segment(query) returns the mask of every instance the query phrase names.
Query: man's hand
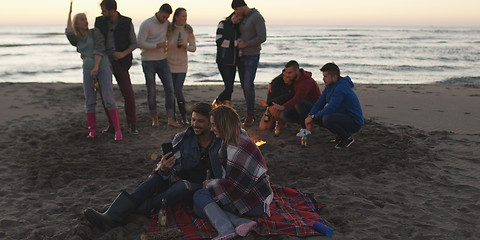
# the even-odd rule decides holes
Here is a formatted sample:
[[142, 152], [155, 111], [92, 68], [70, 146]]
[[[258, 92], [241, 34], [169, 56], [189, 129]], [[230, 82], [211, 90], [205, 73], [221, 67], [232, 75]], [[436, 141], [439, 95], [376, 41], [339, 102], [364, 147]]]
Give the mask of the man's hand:
[[277, 110], [277, 111], [281, 111], [285, 110], [285, 107], [281, 105], [274, 103], [273, 104], [273, 108]]
[[237, 40], [238, 48], [241, 49], [245, 48], [249, 45], [241, 39], [239, 39]]
[[159, 49], [167, 48], [167, 42], [161, 42], [163, 43], [158, 43], [156, 46], [156, 48], [161, 48]]
[[124, 52], [114, 52], [113, 54], [113, 58], [116, 62], [117, 61], [125, 57], [126, 56], [122, 53]]
[[308, 116], [305, 120], [306, 129], [310, 131], [312, 130], [312, 124], [313, 120], [311, 116], [312, 115], [308, 115]]
[[167, 174], [171, 171], [172, 168], [175, 163], [176, 158], [174, 154], [171, 152], [164, 155], [162, 156], [161, 160], [157, 165], [157, 166], [156, 170], [160, 170], [162, 173]]
[[96, 77], [98, 74], [98, 67], [94, 67], [91, 71], [90, 73], [91, 77]]

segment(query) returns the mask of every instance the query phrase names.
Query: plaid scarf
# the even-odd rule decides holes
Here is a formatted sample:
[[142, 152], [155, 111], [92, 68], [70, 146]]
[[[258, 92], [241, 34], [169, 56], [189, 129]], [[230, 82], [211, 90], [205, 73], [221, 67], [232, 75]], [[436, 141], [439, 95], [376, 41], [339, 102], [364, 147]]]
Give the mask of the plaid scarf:
[[247, 135], [241, 134], [239, 143], [238, 145], [230, 144], [227, 146], [223, 143], [219, 153], [220, 160], [224, 165], [226, 170], [224, 178], [217, 179], [213, 179], [207, 186], [214, 200], [224, 206], [228, 206], [232, 209], [236, 210], [240, 216], [262, 203], [265, 203], [265, 212], [269, 213], [268, 208], [271, 200], [272, 190], [268, 179], [266, 163], [259, 149], [253, 141]]

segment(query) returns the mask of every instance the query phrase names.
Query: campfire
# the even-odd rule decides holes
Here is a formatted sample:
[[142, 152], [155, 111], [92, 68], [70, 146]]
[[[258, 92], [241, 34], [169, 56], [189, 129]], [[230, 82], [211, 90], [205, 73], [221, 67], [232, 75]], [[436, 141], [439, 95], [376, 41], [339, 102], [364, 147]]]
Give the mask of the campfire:
[[260, 146], [266, 144], [266, 141], [259, 139], [261, 140], [254, 140], [255, 144], [258, 146]]
[[261, 137], [252, 133], [247, 132], [248, 136], [254, 141], [257, 146], [260, 146], [266, 144], [267, 142], [261, 139]]

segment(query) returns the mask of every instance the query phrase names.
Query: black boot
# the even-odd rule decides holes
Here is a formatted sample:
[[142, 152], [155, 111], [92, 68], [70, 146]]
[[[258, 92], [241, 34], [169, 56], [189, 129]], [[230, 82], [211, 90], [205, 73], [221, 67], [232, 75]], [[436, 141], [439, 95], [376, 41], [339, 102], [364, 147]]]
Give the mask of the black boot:
[[[152, 198], [149, 198], [139, 205], [137, 207], [133, 212], [134, 213], [144, 215], [150, 215], [154, 213], [154, 210], [151, 203], [152, 202]], [[110, 204], [106, 204], [99, 212], [100, 213], [105, 213], [110, 208]]]
[[88, 207], [84, 212], [84, 214], [87, 220], [92, 224], [102, 229], [116, 227], [122, 225], [124, 220], [137, 206], [130, 198], [129, 194], [122, 190], [121, 192], [114, 201], [105, 213], [101, 213]]
[[178, 102], [179, 110], [181, 114], [182, 120], [182, 124], [185, 125], [190, 125], [189, 121], [187, 120], [186, 113], [186, 109], [185, 102]]

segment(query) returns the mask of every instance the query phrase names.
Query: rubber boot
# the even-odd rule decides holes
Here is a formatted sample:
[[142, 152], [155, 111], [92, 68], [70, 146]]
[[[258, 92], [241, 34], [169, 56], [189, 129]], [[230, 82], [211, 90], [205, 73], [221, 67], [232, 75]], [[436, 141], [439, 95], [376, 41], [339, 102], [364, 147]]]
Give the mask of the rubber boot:
[[245, 237], [257, 224], [257, 222], [244, 218], [242, 218], [234, 214], [227, 211], [225, 211], [226, 214], [231, 222], [235, 227], [235, 231], [238, 236]]
[[223, 209], [221, 209], [214, 201], [205, 206], [203, 210], [212, 225], [218, 232], [218, 236], [211, 240], [224, 240], [234, 238], [236, 235], [234, 227], [226, 214]]
[[184, 125], [188, 125], [190, 124], [188, 120], [187, 121], [186, 112], [186, 107], [185, 102], [178, 102], [179, 112], [180, 110], [182, 120], [182, 124]]
[[247, 112], [244, 124], [245, 127], [251, 127], [253, 125], [255, 117], [254, 118], [254, 113], [252, 112]]
[[96, 124], [96, 113], [86, 113], [87, 122], [89, 134], [87, 137], [88, 138], [95, 138], [96, 136], [96, 129], [97, 131]]
[[150, 114], [152, 119], [152, 127], [159, 127], [159, 122], [158, 115], [156, 110], [150, 110]]
[[126, 191], [121, 191], [121, 192], [110, 206], [106, 212], [101, 213], [88, 207], [84, 212], [86, 219], [93, 225], [98, 227], [102, 229], [115, 227], [119, 226], [123, 224], [125, 218], [137, 207], [135, 203], [131, 200], [129, 195]]
[[115, 136], [114, 140], [117, 141], [119, 141], [123, 139], [122, 132], [121, 132], [119, 116], [117, 107], [109, 110], [109, 115], [112, 121], [112, 124], [115, 130]]
[[[152, 200], [153, 199], [149, 198], [139, 205], [136, 208], [133, 212], [134, 213], [144, 215], [152, 215], [154, 212], [154, 208], [152, 208], [152, 203], [151, 205]], [[110, 208], [110, 204], [106, 204], [99, 212], [101, 213], [105, 213]]]

